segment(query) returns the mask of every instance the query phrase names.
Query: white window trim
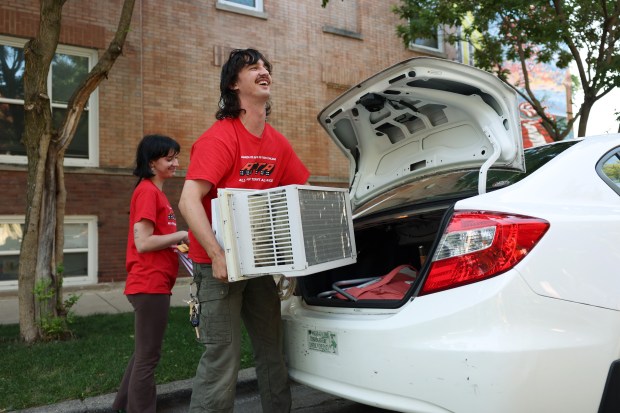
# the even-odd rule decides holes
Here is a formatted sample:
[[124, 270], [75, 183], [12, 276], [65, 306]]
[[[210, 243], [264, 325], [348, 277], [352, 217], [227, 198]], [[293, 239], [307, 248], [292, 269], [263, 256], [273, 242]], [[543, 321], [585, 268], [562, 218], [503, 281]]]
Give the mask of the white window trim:
[[437, 27], [437, 40], [438, 48], [422, 45], [418, 45], [413, 41], [409, 43], [409, 50], [416, 50], [427, 51], [435, 53], [439, 53], [443, 54], [445, 52], [444, 43], [444, 39], [443, 30], [441, 30], [441, 27]]
[[[89, 155], [87, 159], [81, 159], [65, 156], [64, 162], [64, 166], [90, 167], [99, 167], [99, 117], [98, 94], [98, 87], [91, 95], [88, 102], [89, 128], [88, 132], [89, 138]], [[98, 55], [96, 50], [63, 45], [58, 45], [56, 52], [66, 54], [88, 58], [89, 64], [89, 71], [95, 66], [98, 60]], [[19, 155], [6, 155], [0, 154], [0, 163], [26, 165], [28, 161], [27, 156]], [[0, 35], [0, 44], [15, 47], [23, 48], [28, 40], [8, 37]], [[0, 97], [0, 102], [23, 104], [21, 100], [8, 99]], [[51, 97], [51, 70], [48, 74], [48, 93]]]
[[[74, 215], [70, 216], [65, 216], [65, 224], [88, 224], [88, 241], [87, 276], [71, 277], [67, 277], [63, 278], [63, 286], [67, 286], [88, 285], [97, 284], [98, 280], [97, 274], [98, 272], [98, 235], [97, 216], [87, 215]], [[25, 215], [0, 215], [0, 223], [25, 224]], [[18, 288], [18, 280], [10, 280], [8, 281], [0, 281], [0, 291], [13, 290]], [[69, 252], [80, 252], [85, 249], [69, 249], [63, 250]]]
[[255, 0], [257, 4], [253, 7], [241, 4], [238, 3], [234, 1], [224, 0], [218, 0], [216, 1], [220, 4], [229, 6], [242, 9], [253, 11], [261, 13], [264, 12], [263, 5], [263, 0]]

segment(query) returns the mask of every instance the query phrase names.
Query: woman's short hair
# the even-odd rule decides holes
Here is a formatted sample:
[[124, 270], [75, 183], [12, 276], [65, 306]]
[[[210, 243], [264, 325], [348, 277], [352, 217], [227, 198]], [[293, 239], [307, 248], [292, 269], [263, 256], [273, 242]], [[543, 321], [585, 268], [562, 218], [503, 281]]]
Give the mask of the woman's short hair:
[[150, 166], [150, 162], [169, 155], [171, 153], [176, 156], [180, 153], [180, 145], [173, 139], [168, 136], [157, 134], [150, 134], [143, 137], [138, 146], [136, 152], [135, 168], [132, 173], [139, 178], [138, 183], [143, 179], [147, 179], [154, 176]]
[[[258, 51], [254, 49], [236, 49], [231, 52], [227, 61], [222, 67], [220, 82], [220, 93], [219, 108], [216, 114], [216, 119], [221, 120], [227, 118], [237, 118], [243, 110], [240, 106], [239, 98], [237, 93], [233, 88], [234, 84], [238, 81], [238, 75], [245, 66], [254, 64], [261, 60], [270, 74], [272, 70], [272, 64]], [[269, 115], [271, 110], [270, 102], [267, 102], [266, 107], [267, 115]]]

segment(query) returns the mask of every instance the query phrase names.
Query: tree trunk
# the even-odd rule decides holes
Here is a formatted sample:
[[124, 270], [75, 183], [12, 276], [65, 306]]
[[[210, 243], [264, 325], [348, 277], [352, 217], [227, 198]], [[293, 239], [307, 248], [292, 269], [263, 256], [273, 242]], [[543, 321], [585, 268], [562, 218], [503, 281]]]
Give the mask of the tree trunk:
[[[54, 263], [63, 263], [64, 231], [64, 216], [66, 201], [66, 191], [64, 177], [64, 153], [65, 149], [58, 150], [58, 157], [55, 164], [56, 174], [56, 191], [55, 208], [56, 214], [55, 219], [56, 223], [55, 240], [55, 245], [60, 246], [55, 249]], [[66, 317], [67, 313], [64, 307], [62, 290], [64, 271], [58, 271], [58, 266], [54, 265], [54, 277], [52, 285], [54, 292], [56, 301], [54, 314], [58, 316]]]
[[39, 271], [46, 271], [46, 266], [39, 255], [42, 248], [40, 244], [42, 237], [41, 226], [45, 225], [44, 218], [45, 179], [49, 145], [52, 138], [52, 113], [48, 94], [47, 74], [58, 43], [60, 31], [62, 2], [42, 0], [40, 7], [40, 22], [38, 36], [26, 44], [24, 52], [25, 56], [24, 92], [25, 126], [23, 138], [28, 158], [27, 208], [25, 223], [26, 230], [21, 244], [18, 284], [20, 331], [21, 338], [28, 343], [34, 341], [42, 335], [37, 320], [36, 300], [34, 296], [35, 280], [46, 276]]
[[581, 116], [579, 120], [578, 129], [578, 137], [582, 137], [586, 136], [587, 125], [590, 113], [593, 105], [594, 105], [594, 101], [586, 97], [583, 102], [581, 106]]
[[[24, 97], [25, 127], [23, 138], [28, 158], [27, 204], [25, 224], [26, 228], [21, 246], [18, 284], [20, 335], [25, 342], [33, 342], [43, 337], [40, 322], [42, 313], [54, 316], [64, 316], [62, 298], [62, 272], [58, 272], [58, 265], [63, 263], [64, 220], [66, 197], [63, 166], [64, 154], [74, 135], [83, 110], [91, 94], [107, 75], [122, 50], [130, 26], [135, 0], [125, 0], [115, 36], [103, 56], [78, 87], [69, 100], [65, 118], [59, 131], [53, 130], [50, 100], [48, 94], [47, 75], [59, 40], [62, 8], [66, 0], [40, 0], [40, 24], [37, 36], [25, 45]], [[52, 289], [51, 297], [39, 301], [35, 295], [35, 285], [41, 279]]]
[[[42, 200], [39, 219], [39, 236], [37, 262], [35, 278], [35, 289], [38, 282], [44, 285], [53, 286], [56, 272], [55, 257], [55, 231], [57, 223], [56, 218], [56, 169], [57, 151], [53, 148], [57, 147], [52, 139], [49, 147], [46, 161], [45, 170], [46, 171], [43, 184]], [[54, 297], [44, 300], [40, 297], [35, 297], [35, 313], [39, 322], [44, 316], [55, 317], [58, 315], [56, 311], [56, 301]], [[43, 335], [43, 330], [39, 332]]]

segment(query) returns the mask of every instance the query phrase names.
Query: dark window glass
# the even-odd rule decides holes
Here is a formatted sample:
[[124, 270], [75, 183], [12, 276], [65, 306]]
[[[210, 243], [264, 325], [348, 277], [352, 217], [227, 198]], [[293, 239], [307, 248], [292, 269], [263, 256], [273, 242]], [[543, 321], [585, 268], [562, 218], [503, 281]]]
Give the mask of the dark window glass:
[[80, 252], [76, 253], [63, 253], [64, 261], [64, 276], [66, 277], [87, 276], [88, 272], [88, 252]]
[[14, 281], [18, 280], [19, 255], [10, 255], [6, 256], [0, 256], [0, 281]]
[[228, 0], [229, 2], [247, 6], [252, 7], [256, 7], [256, 2], [253, 0]]
[[[87, 159], [89, 155], [88, 125], [89, 119], [89, 111], [84, 111], [80, 119], [74, 136], [66, 152], [66, 157]], [[54, 127], [59, 128], [67, 110], [62, 108], [54, 108], [53, 113]]]
[[57, 53], [52, 62], [52, 95], [53, 103], [58, 103], [67, 104], [73, 92], [76, 90], [80, 83], [86, 76], [88, 72], [88, 58]]
[[0, 102], [0, 155], [26, 155], [26, 151], [25, 147], [21, 142], [22, 134], [24, 130], [24, 107], [20, 104], [12, 104], [4, 102]]
[[18, 279], [19, 253], [24, 230], [24, 224], [14, 223], [5, 223], [0, 225], [0, 281], [12, 281]]
[[417, 38], [419, 39], [415, 39], [414, 44], [417, 45], [426, 47], [434, 49], [439, 49], [439, 46], [438, 39], [432, 38]]
[[24, 100], [23, 79], [25, 65], [24, 58], [23, 49], [5, 45], [0, 45], [0, 97], [4, 98]]

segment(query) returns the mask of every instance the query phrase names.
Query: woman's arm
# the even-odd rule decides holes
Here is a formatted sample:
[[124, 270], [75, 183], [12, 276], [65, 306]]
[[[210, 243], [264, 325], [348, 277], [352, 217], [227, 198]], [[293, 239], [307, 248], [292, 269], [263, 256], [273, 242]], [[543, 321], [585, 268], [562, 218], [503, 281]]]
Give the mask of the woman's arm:
[[155, 251], [161, 250], [172, 246], [182, 241], [188, 244], [188, 235], [187, 231], [178, 231], [174, 233], [162, 235], [154, 235], [154, 225], [152, 221], [145, 219], [143, 219], [134, 224], [133, 230], [134, 242], [139, 253]]

